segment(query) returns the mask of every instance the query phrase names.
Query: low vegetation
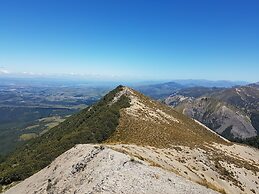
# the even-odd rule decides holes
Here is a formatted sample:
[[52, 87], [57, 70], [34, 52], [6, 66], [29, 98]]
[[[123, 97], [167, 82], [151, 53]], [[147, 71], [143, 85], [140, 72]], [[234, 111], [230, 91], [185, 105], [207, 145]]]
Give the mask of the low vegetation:
[[91, 107], [87, 108], [76, 114], [70, 117], [59, 125], [51, 129], [40, 137], [33, 139], [11, 154], [5, 161], [0, 164], [0, 181], [1, 185], [9, 184], [14, 181], [23, 180], [48, 165], [58, 156], [75, 145], [77, 144], [92, 143], [98, 143], [108, 138], [115, 130], [119, 122], [120, 113], [119, 112], [121, 108], [125, 108], [129, 106], [129, 99], [123, 95], [116, 103], [109, 105], [109, 103], [114, 97], [117, 92], [121, 90], [122, 87], [118, 87], [108, 94], [96, 104]]
[[56, 117], [60, 117], [62, 119], [69, 115], [74, 114], [96, 102], [107, 93], [108, 89], [106, 86], [104, 87], [84, 85], [66, 83], [62, 82], [55, 83], [51, 81], [47, 83], [39, 81], [30, 81], [23, 79], [16, 80], [10, 79], [1, 79], [0, 84], [0, 146], [0, 155], [6, 155], [15, 150], [16, 147], [20, 147], [26, 141], [20, 141], [20, 135], [27, 133], [34, 133], [40, 135], [50, 128], [51, 128], [60, 123], [60, 120], [53, 121], [49, 120], [44, 121], [38, 120], [40, 119]]
[[[109, 143], [117, 143], [143, 145], [149, 146], [153, 146], [159, 148], [166, 148], [172, 145], [201, 146], [205, 143], [217, 142], [218, 143], [227, 144], [227, 142], [223, 140], [216, 134], [212, 133], [202, 126], [193, 120], [184, 115], [179, 113], [173, 109], [162, 104], [156, 101], [154, 101], [138, 92], [134, 92], [139, 102], [137, 102], [145, 105], [146, 109], [140, 108], [137, 110], [136, 115], [129, 115], [125, 109], [121, 111], [120, 123], [116, 131], [106, 142]], [[167, 117], [174, 118], [172, 119], [165, 118]], [[156, 117], [152, 115], [157, 114]], [[178, 122], [174, 121], [177, 120]]]

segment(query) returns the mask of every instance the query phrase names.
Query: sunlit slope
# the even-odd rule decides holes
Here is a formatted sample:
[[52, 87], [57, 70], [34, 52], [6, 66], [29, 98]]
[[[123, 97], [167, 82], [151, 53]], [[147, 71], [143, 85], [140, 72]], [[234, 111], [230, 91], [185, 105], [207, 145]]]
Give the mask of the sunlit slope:
[[118, 94], [118, 98], [123, 95], [129, 97], [131, 106], [121, 110], [119, 124], [115, 132], [106, 142], [113, 143], [122, 143], [129, 144], [148, 145], [158, 147], [167, 147], [172, 144], [177, 145], [200, 146], [214, 142], [217, 143], [227, 144], [229, 143], [219, 136], [193, 120], [165, 105], [151, 99], [125, 86], [122, 91]]

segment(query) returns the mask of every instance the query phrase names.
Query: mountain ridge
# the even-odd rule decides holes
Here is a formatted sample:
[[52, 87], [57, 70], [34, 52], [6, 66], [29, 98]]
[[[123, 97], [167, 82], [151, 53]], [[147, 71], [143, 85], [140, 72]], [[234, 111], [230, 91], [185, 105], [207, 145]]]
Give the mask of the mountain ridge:
[[170, 95], [174, 92], [176, 92], [183, 89], [192, 87], [203, 88], [209, 88], [207, 87], [216, 88], [221, 88], [221, 89], [247, 85], [249, 84], [248, 82], [240, 81], [234, 81], [220, 80], [216, 81], [206, 80], [196, 80], [190, 79], [192, 80], [174, 80], [162, 83], [150, 84], [135, 86], [134, 89], [135, 89], [146, 95], [155, 99], [157, 99], [162, 100]]
[[129, 106], [127, 99], [123, 97], [111, 106], [107, 107], [107, 104], [122, 87], [121, 85], [104, 97], [99, 102], [92, 106], [87, 108], [76, 114], [71, 116], [59, 125], [49, 130], [48, 132], [37, 138], [33, 139], [7, 157], [6, 161], [0, 164], [0, 184], [4, 185], [9, 184], [13, 181], [21, 180], [31, 175], [47, 165], [58, 156], [65, 151], [71, 148], [76, 144], [83, 143], [96, 143], [100, 142], [108, 136], [116, 127], [118, 125], [119, 111], [121, 107]]
[[[131, 143], [159, 147], [166, 147], [170, 144], [174, 143], [175, 144], [190, 144], [195, 145], [201, 144], [207, 141], [209, 143], [212, 141], [217, 141], [221, 143], [226, 143], [217, 135], [213, 134], [203, 127], [187, 117], [168, 107], [147, 97], [140, 93], [129, 88], [125, 87], [126, 92], [130, 98], [131, 106], [126, 108], [121, 111], [122, 116], [116, 132], [106, 141], [111, 143], [116, 142], [127, 144]], [[192, 135], [195, 137], [190, 137], [188, 128], [192, 128]], [[142, 125], [147, 128], [140, 133], [140, 129], [144, 127], [140, 126]], [[153, 141], [159, 139], [164, 139], [160, 142]], [[131, 135], [136, 133], [136, 137]], [[143, 137], [139, 136], [143, 134]]]
[[165, 103], [176, 108], [181, 112], [193, 118], [198, 120], [203, 123], [210, 128], [228, 138], [233, 140], [237, 138], [242, 139], [253, 137], [257, 135], [259, 127], [258, 123], [259, 113], [259, 90], [257, 84], [250, 84], [246, 86], [235, 87], [226, 89], [218, 88], [196, 88], [198, 87], [183, 89], [172, 93], [165, 101]]
[[[258, 150], [232, 143], [226, 140], [194, 120], [159, 102], [155, 101], [132, 89], [124, 86], [119, 86], [108, 94], [96, 104], [71, 117], [49, 132], [43, 138], [33, 140], [34, 144], [29, 144], [23, 148], [21, 153], [17, 152], [6, 161], [0, 165], [0, 176], [2, 181], [11, 181], [12, 175], [20, 173], [20, 179], [24, 179], [37, 172], [45, 166], [50, 165], [55, 158], [77, 144], [96, 143], [106, 146], [118, 152], [123, 153], [132, 158], [132, 160], [142, 161], [149, 166], [153, 166], [166, 171], [174, 173], [191, 181], [207, 187], [215, 191], [222, 193], [252, 193], [259, 188], [256, 182], [259, 170], [259, 157]], [[60, 179], [57, 175], [51, 178], [52, 174], [48, 174], [51, 180], [54, 178], [58, 183]], [[89, 169], [90, 171], [80, 171], [80, 176], [85, 176], [84, 173], [89, 173], [93, 171]], [[14, 187], [14, 190], [25, 184], [26, 180]], [[91, 153], [82, 152], [82, 157], [85, 157]], [[78, 164], [79, 170], [83, 164]], [[48, 154], [54, 159], [47, 158]], [[42, 189], [38, 184], [37, 189]], [[59, 189], [65, 189], [61, 185]], [[100, 173], [97, 177], [103, 176]], [[34, 182], [29, 182], [30, 186]], [[46, 188], [41, 192], [46, 192]], [[28, 180], [34, 180], [32, 177]], [[107, 160], [108, 156], [103, 159]], [[97, 164], [102, 165], [98, 161]]]

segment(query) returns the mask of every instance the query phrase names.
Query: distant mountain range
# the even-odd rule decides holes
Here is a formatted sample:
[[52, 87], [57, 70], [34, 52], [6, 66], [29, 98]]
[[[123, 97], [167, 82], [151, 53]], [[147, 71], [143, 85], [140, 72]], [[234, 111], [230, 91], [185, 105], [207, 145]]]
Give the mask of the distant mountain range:
[[146, 95], [155, 99], [162, 99], [167, 97], [174, 92], [175, 92], [184, 88], [197, 87], [213, 87], [224, 88], [228, 88], [236, 86], [243, 86], [249, 84], [248, 82], [240, 81], [227, 81], [221, 80], [217, 81], [205, 80], [193, 80], [189, 79], [191, 80], [174, 80], [170, 82], [169, 82], [154, 84], [139, 86], [133, 88], [141, 92]]
[[173, 80], [173, 82], [183, 85], [186, 87], [194, 87], [198, 86], [207, 87], [220, 87], [227, 88], [235, 86], [243, 86], [249, 84], [249, 82], [242, 81], [238, 81], [220, 80], [214, 81], [210, 80], [206, 80], [200, 79], [202, 80], [196, 79], [187, 79], [185, 80]]
[[[155, 101], [128, 87], [120, 86], [106, 95], [97, 103], [68, 118], [57, 126], [51, 129], [41, 136], [31, 140], [11, 154], [0, 165], [0, 182], [3, 188], [15, 181], [20, 181], [31, 176], [6, 192], [6, 194], [17, 193], [21, 194], [26, 193], [113, 193], [183, 193], [189, 192], [196, 193], [243, 193], [252, 194], [258, 191], [259, 151], [249, 147], [232, 143], [217, 134], [199, 122], [180, 113], [165, 104]], [[95, 145], [76, 145], [90, 143]]]
[[163, 83], [148, 85], [138, 86], [133, 88], [135, 89], [146, 95], [155, 99], [162, 99], [166, 97], [172, 93], [173, 91], [177, 91], [183, 88], [185, 88], [186, 87], [182, 85], [175, 82], [166, 82], [168, 83]]
[[239, 138], [247, 138], [257, 136], [259, 129], [259, 84], [251, 84], [246, 86], [238, 86], [230, 88], [215, 88], [195, 87], [182, 89], [172, 93], [165, 101], [165, 103], [176, 108], [178, 110], [186, 115], [196, 119], [225, 137], [230, 139]]

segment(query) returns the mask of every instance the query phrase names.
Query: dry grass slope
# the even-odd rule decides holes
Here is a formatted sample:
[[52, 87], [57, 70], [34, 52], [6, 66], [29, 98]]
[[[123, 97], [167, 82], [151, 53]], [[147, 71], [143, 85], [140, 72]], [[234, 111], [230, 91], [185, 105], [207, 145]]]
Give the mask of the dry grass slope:
[[[193, 120], [181, 114], [169, 107], [156, 101], [154, 101], [147, 97], [135, 91], [131, 90], [131, 95], [130, 93], [131, 101], [137, 99], [138, 103], [146, 105], [138, 107], [136, 114], [129, 114], [131, 107], [125, 109], [121, 109], [120, 113], [121, 115], [118, 126], [115, 133], [105, 142], [110, 143], [119, 143], [128, 144], [147, 145], [156, 147], [160, 148], [167, 147], [171, 146], [172, 144], [177, 145], [181, 145], [198, 147], [202, 147], [206, 144], [210, 144], [213, 142], [223, 144], [230, 144], [222, 139], [217, 135], [212, 133], [202, 126], [197, 123]], [[142, 119], [144, 118], [153, 118], [151, 119]], [[156, 114], [159, 116], [152, 116]]]

